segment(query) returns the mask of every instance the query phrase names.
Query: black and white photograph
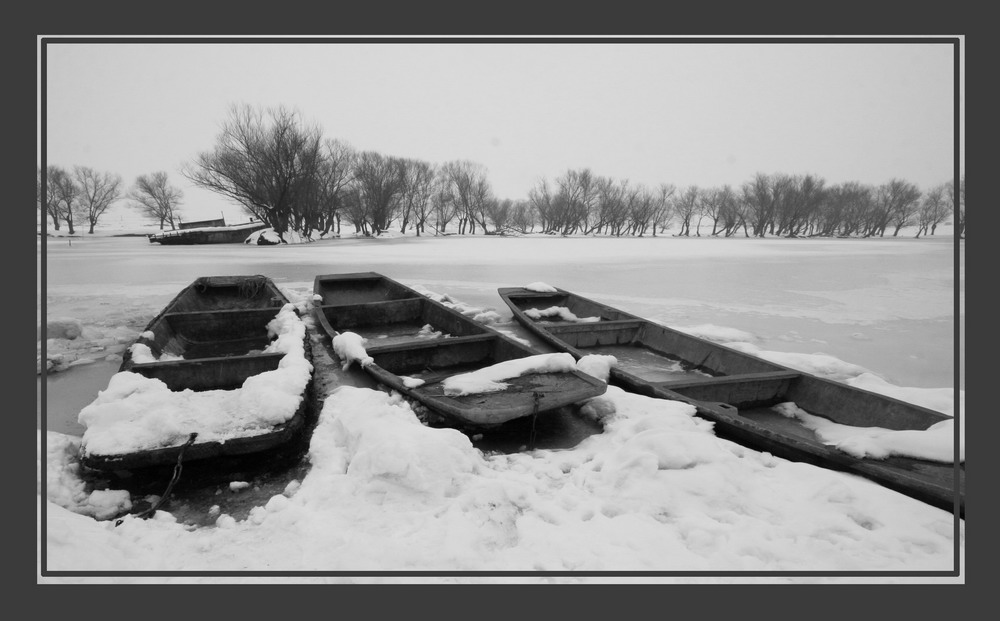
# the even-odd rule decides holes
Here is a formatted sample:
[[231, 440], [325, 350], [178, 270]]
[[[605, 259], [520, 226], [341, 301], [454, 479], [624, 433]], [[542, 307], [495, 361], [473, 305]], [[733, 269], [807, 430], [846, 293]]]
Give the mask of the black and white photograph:
[[965, 584], [965, 39], [948, 33], [916, 36], [38, 36], [37, 299], [38, 584], [292, 583], [335, 584]]

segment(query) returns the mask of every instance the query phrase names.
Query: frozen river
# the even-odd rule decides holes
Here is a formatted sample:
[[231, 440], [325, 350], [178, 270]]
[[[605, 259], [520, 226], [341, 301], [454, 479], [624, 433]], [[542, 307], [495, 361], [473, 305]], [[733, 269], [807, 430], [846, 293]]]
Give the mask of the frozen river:
[[[956, 249], [953, 237], [873, 239], [744, 239], [675, 238], [445, 237], [362, 239], [350, 237], [307, 244], [272, 247], [234, 245], [196, 246], [158, 246], [141, 237], [83, 236], [79, 238], [48, 238], [38, 243], [39, 325], [44, 311], [47, 318], [71, 318], [100, 330], [135, 335], [180, 289], [201, 275], [266, 274], [281, 287], [308, 293], [316, 274], [377, 270], [412, 287], [417, 285], [475, 306], [494, 309], [508, 322], [511, 317], [495, 289], [542, 281], [675, 327], [717, 326], [743, 331], [760, 350], [827, 355], [857, 365], [898, 386], [932, 388], [964, 387], [964, 367], [955, 372], [955, 322], [964, 331], [964, 245], [958, 248], [959, 268], [956, 279]], [[106, 362], [84, 371], [84, 365], [48, 375], [49, 408], [78, 411], [103, 389], [118, 363]], [[518, 333], [515, 324], [500, 326]], [[956, 298], [963, 310], [956, 316]]]

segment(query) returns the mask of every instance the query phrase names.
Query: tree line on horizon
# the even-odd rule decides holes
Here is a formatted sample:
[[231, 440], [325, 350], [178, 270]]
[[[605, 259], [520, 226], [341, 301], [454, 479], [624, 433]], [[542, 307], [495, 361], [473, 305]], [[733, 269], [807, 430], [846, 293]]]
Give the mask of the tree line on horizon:
[[[398, 224], [401, 234], [411, 227], [415, 234], [447, 235], [450, 224], [458, 233], [495, 235], [540, 233], [560, 235], [656, 236], [677, 225], [677, 236], [699, 236], [870, 237], [897, 236], [902, 227], [917, 226], [916, 237], [934, 234], [937, 227], [954, 215], [955, 235], [965, 236], [965, 178], [960, 179], [957, 195], [952, 181], [922, 191], [914, 184], [898, 178], [876, 186], [852, 182], [829, 185], [819, 176], [759, 173], [739, 186], [680, 187], [664, 182], [655, 187], [597, 175], [588, 169], [569, 170], [551, 182], [542, 177], [522, 199], [500, 198], [493, 191], [485, 166], [464, 159], [439, 164], [356, 149], [341, 140], [326, 138], [319, 126], [303, 124], [298, 113], [281, 107], [261, 109], [245, 105], [233, 105], [212, 150], [199, 154], [179, 172], [194, 184], [228, 198], [283, 237], [292, 230], [307, 238], [340, 233], [342, 219], [351, 223], [359, 234], [376, 236]], [[183, 192], [170, 184], [166, 171], [138, 176], [126, 191], [120, 176], [78, 166], [71, 170], [49, 165], [42, 188], [42, 170], [38, 168], [38, 203], [57, 231], [63, 221], [72, 235], [75, 225], [87, 224], [91, 234], [102, 214], [119, 199], [165, 228], [177, 229]]]

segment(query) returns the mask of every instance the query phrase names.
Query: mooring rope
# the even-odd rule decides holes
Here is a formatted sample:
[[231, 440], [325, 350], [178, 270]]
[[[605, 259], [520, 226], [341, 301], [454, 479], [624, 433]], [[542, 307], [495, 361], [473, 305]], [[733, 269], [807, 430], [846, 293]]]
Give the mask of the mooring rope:
[[[188, 447], [193, 444], [198, 434], [192, 432], [188, 440], [180, 449], [172, 477], [164, 493], [155, 504], [148, 509], [137, 514], [137, 518], [147, 519], [155, 513], [158, 509], [169, 497], [174, 486], [179, 479], [182, 469], [182, 461], [184, 453]], [[124, 519], [118, 519], [115, 524], [116, 527], [123, 523]]]
[[246, 299], [253, 299], [259, 296], [265, 288], [265, 279], [261, 276], [255, 276], [257, 277], [248, 278], [240, 280], [237, 285], [240, 295]]

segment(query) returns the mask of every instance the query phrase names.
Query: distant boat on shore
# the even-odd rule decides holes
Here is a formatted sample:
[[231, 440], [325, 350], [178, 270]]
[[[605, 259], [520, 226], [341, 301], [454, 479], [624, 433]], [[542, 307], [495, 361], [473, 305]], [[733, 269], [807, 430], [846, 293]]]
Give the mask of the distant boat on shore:
[[257, 221], [234, 225], [226, 225], [224, 217], [219, 219], [182, 223], [178, 230], [148, 235], [149, 242], [165, 245], [198, 244], [238, 243], [243, 243], [251, 233], [270, 227], [265, 222]]

